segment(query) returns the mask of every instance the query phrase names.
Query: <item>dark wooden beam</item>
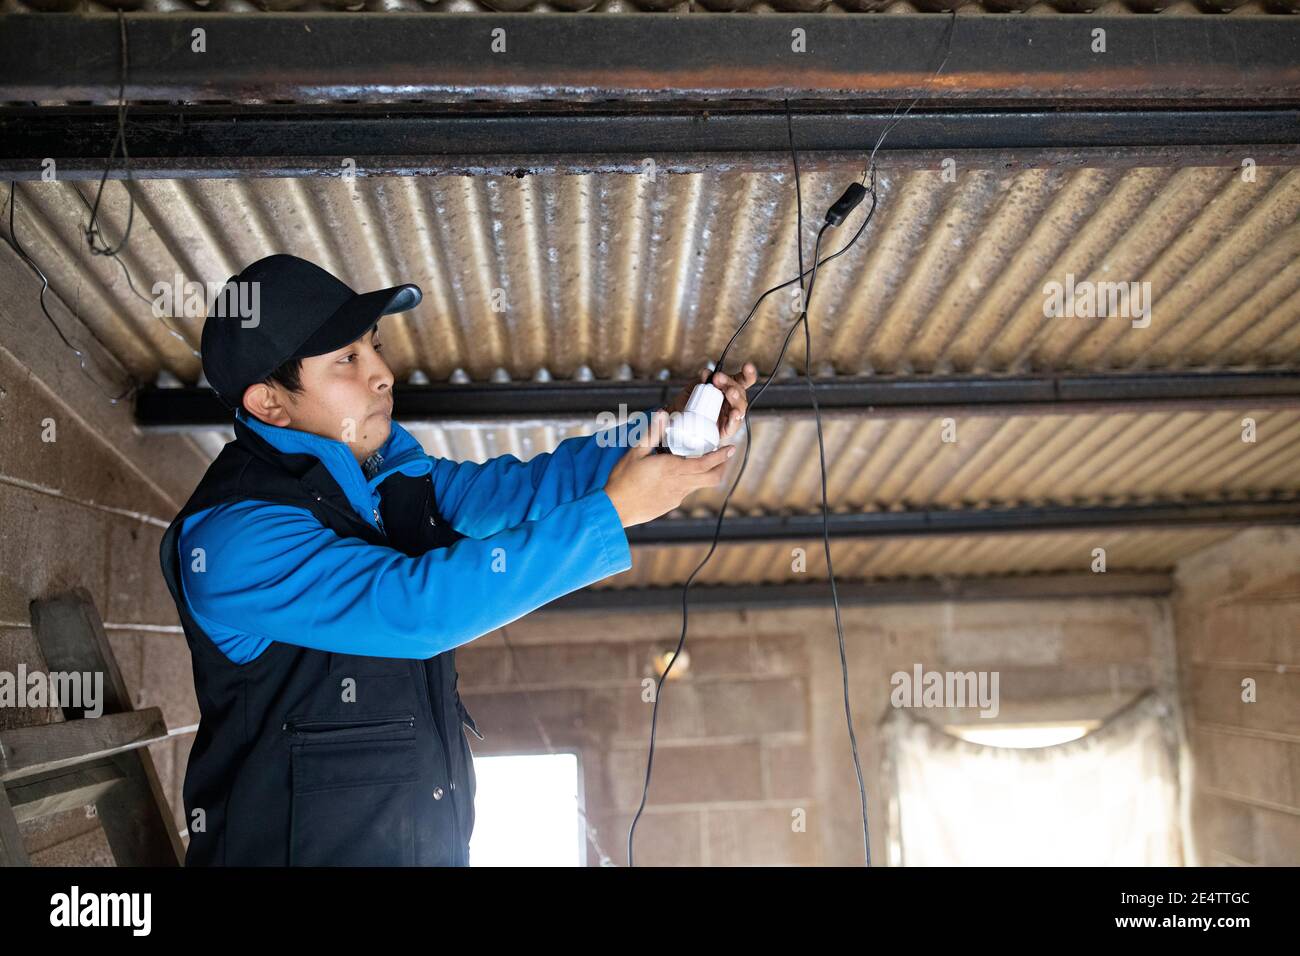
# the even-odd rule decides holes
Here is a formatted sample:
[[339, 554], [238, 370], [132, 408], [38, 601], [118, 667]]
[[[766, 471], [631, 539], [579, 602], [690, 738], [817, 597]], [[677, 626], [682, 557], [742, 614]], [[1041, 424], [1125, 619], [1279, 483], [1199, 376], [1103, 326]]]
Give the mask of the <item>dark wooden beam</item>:
[[[816, 379], [817, 397], [823, 412], [881, 416], [1006, 415], [1300, 407], [1300, 372], [1280, 370], [1244, 372], [1163, 372], [1030, 376], [931, 376]], [[605, 381], [588, 382], [435, 384], [395, 388], [395, 417], [405, 425], [519, 421], [543, 418], [593, 418], [602, 413], [618, 414], [621, 405], [630, 413], [670, 402], [685, 382], [677, 381]], [[213, 426], [229, 427], [233, 417], [207, 388], [142, 389], [135, 404], [136, 422], [145, 430], [180, 431]], [[754, 407], [754, 414], [812, 414], [807, 382], [799, 377], [772, 381]]]
[[[1163, 597], [1171, 593], [1173, 584], [1170, 574], [1153, 572], [1118, 572], [1099, 574], [1047, 574], [966, 579], [953, 578], [889, 581], [837, 581], [839, 602], [844, 606], [918, 602], [1127, 597]], [[717, 610], [830, 605], [831, 591], [828, 583], [781, 583], [749, 585], [700, 585], [691, 587], [688, 597], [690, 608]], [[646, 588], [585, 588], [543, 606], [542, 611], [580, 611], [617, 612], [679, 610], [683, 601], [681, 586]]]
[[[176, 101], [267, 99], [299, 102], [422, 98], [448, 102], [480, 101], [741, 99], [779, 102], [786, 97], [890, 106], [918, 95], [960, 104], [1088, 103], [1271, 104], [1294, 102], [1300, 90], [1299, 21], [1285, 16], [1034, 16], [987, 14], [955, 18], [944, 15], [745, 15], [708, 13], [619, 15], [485, 14], [432, 15], [419, 12], [213, 13], [191, 16], [169, 13], [125, 13], [130, 67], [126, 79], [126, 99]], [[8, 14], [0, 31], [0, 101], [113, 101], [118, 94], [122, 56], [117, 17], [55, 14]], [[205, 30], [205, 51], [194, 50], [194, 29]], [[1095, 30], [1105, 31], [1105, 52], [1094, 51]], [[803, 30], [804, 51], [797, 51], [795, 30]], [[950, 46], [942, 76], [932, 79]]]
[[[649, 157], [663, 174], [723, 169], [786, 170], [790, 163], [784, 110], [711, 104], [686, 111], [679, 106], [631, 102], [617, 106], [541, 105], [527, 109], [480, 104], [455, 110], [406, 105], [202, 106], [133, 105], [127, 112], [126, 134], [133, 178], [322, 177], [381, 175], [499, 174], [590, 171], [640, 173]], [[944, 159], [955, 159], [962, 168], [1119, 167], [1138, 165], [1239, 165], [1246, 155], [1260, 165], [1300, 163], [1300, 111], [1293, 107], [1196, 109], [1012, 109], [928, 108], [894, 116], [890, 109], [819, 109], [792, 104], [792, 126], [805, 169], [849, 169], [856, 177], [881, 132], [890, 131], [876, 158], [882, 167], [938, 168]], [[16, 180], [39, 180], [51, 159], [60, 180], [100, 179], [114, 145], [118, 124], [116, 107], [19, 107], [0, 110], [0, 174]], [[109, 178], [123, 179], [126, 166], [118, 160], [108, 171]]]

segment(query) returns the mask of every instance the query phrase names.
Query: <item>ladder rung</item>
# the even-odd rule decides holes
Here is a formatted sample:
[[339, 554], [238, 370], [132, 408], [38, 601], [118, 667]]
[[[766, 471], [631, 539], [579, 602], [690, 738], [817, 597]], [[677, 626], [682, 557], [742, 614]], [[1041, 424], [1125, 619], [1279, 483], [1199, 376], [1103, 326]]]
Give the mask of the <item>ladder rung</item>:
[[142, 710], [103, 715], [97, 718], [85, 718], [0, 732], [0, 783], [8, 783], [19, 778], [62, 768], [136, 749], [169, 737], [160, 708], [152, 707]]
[[10, 804], [18, 823], [25, 822], [94, 803], [111, 788], [126, 778], [123, 772], [108, 761], [89, 765], [62, 769], [45, 775], [21, 779], [6, 788]]

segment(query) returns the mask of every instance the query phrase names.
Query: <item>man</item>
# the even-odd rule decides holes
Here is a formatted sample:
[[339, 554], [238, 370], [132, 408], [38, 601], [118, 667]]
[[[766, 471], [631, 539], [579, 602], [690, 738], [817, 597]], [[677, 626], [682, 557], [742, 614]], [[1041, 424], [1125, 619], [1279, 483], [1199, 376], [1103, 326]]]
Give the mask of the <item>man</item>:
[[[507, 454], [481, 465], [431, 458], [392, 417], [393, 377], [381, 354], [378, 319], [417, 306], [422, 292], [409, 284], [360, 295], [320, 267], [297, 257], [276, 254], [255, 262], [228, 282], [229, 300], [256, 304], [248, 315], [217, 308], [204, 324], [201, 349], [206, 378], [234, 415], [235, 440], [225, 446], [163, 536], [159, 557], [189, 644], [201, 718], [187, 768], [183, 794], [190, 839], [186, 865], [467, 865], [475, 789], [473, 758], [461, 724], [482, 737], [459, 697], [453, 650], [565, 594], [632, 566], [625, 528], [666, 514], [693, 489], [718, 485], [734, 446], [691, 460], [655, 453], [668, 413], [685, 408], [687, 388], [631, 449], [614, 434], [570, 439], [525, 463]], [[712, 380], [727, 397], [718, 423], [724, 439], [739, 429], [757, 371], [748, 363], [738, 381], [718, 372]]]

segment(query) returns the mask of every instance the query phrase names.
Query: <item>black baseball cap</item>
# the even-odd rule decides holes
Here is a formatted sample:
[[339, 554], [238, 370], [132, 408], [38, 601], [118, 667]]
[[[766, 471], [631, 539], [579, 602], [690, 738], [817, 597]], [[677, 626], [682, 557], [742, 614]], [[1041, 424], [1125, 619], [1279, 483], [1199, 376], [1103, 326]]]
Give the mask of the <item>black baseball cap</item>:
[[359, 338], [384, 315], [405, 311], [417, 306], [423, 297], [419, 286], [411, 283], [360, 294], [323, 268], [295, 255], [275, 254], [254, 262], [227, 281], [206, 319], [201, 338], [202, 367], [207, 380], [224, 404], [233, 411], [241, 407], [243, 391], [250, 385], [262, 381], [284, 362], [338, 350]]

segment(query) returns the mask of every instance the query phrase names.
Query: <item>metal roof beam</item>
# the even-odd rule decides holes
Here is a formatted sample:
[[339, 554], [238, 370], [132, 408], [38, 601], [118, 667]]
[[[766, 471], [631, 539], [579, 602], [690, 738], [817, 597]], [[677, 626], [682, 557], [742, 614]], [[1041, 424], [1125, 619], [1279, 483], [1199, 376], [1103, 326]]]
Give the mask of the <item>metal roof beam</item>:
[[[930, 82], [948, 47], [950, 17], [937, 15], [874, 16], [667, 14], [625, 16], [471, 13], [443, 16], [397, 11], [227, 14], [126, 13], [129, 61], [125, 98], [170, 101], [276, 99], [289, 101], [427, 98], [449, 101], [486, 100], [743, 99], [779, 102], [785, 97], [893, 105], [917, 95], [969, 104], [1179, 102], [1252, 104], [1294, 102], [1300, 90], [1300, 21], [1282, 16], [1033, 16], [990, 14], [955, 18], [950, 52], [939, 82]], [[0, 36], [0, 101], [115, 101], [121, 79], [118, 19], [112, 15], [53, 14], [7, 14]], [[194, 30], [204, 30], [204, 53], [195, 51]], [[1095, 51], [1097, 29], [1104, 31], [1105, 52]]]
[[[1237, 372], [1145, 372], [1042, 376], [850, 377], [817, 380], [817, 399], [824, 413], [882, 416], [1011, 415], [1288, 407], [1300, 406], [1300, 370]], [[407, 426], [467, 423], [505, 423], [552, 419], [592, 419], [599, 415], [632, 412], [668, 403], [685, 382], [606, 381], [566, 382], [402, 385], [396, 388], [395, 416]], [[230, 425], [231, 417], [208, 388], [183, 387], [141, 390], [136, 402], [136, 421], [143, 429], [184, 430]], [[772, 381], [759, 400], [753, 414], [810, 414], [812, 409], [805, 379], [793, 378]]]
[[[787, 171], [789, 164], [786, 116], [766, 105], [762, 111], [718, 107], [691, 110], [628, 102], [613, 106], [557, 108], [554, 104], [528, 111], [480, 105], [457, 112], [407, 106], [211, 106], [171, 107], [135, 105], [127, 111], [127, 144], [134, 178], [301, 177], [355, 175], [424, 175], [575, 171], [642, 173], [649, 157], [663, 173], [726, 169]], [[890, 110], [852, 112], [792, 106], [794, 136], [807, 169], [852, 169], [855, 177], [881, 132], [892, 126], [877, 158], [883, 167], [934, 168], [953, 158], [964, 168], [1119, 167], [1138, 165], [1238, 165], [1247, 156], [1259, 165], [1300, 164], [1300, 108], [1253, 106], [1249, 109], [997, 110], [918, 110], [891, 118]], [[100, 179], [117, 135], [116, 107], [17, 107], [0, 110], [0, 175], [21, 180], [40, 178], [52, 158], [59, 179]], [[119, 179], [126, 175], [125, 165], [117, 160], [107, 175]]]
[[[834, 539], [895, 538], [1016, 533], [1052, 533], [1107, 530], [1158, 530], [1300, 524], [1300, 499], [1261, 501], [1158, 502], [1115, 505], [1042, 505], [1002, 508], [971, 508], [829, 514], [829, 532]], [[823, 517], [820, 512], [794, 515], [726, 515], [719, 538], [720, 542], [817, 541], [823, 537]], [[712, 543], [718, 522], [716, 516], [663, 518], [627, 529], [627, 538], [632, 545], [691, 545]]]
[[[1173, 591], [1172, 576], [1159, 572], [1114, 572], [1105, 574], [1047, 574], [960, 579], [949, 578], [884, 581], [837, 581], [838, 598], [842, 606], [921, 602], [1128, 597], [1166, 597]], [[693, 585], [689, 592], [689, 606], [696, 611], [830, 605], [831, 595], [829, 583], [777, 583], [752, 585]], [[680, 585], [649, 588], [586, 588], [560, 598], [538, 609], [545, 611], [643, 612], [680, 610], [683, 595]]]

